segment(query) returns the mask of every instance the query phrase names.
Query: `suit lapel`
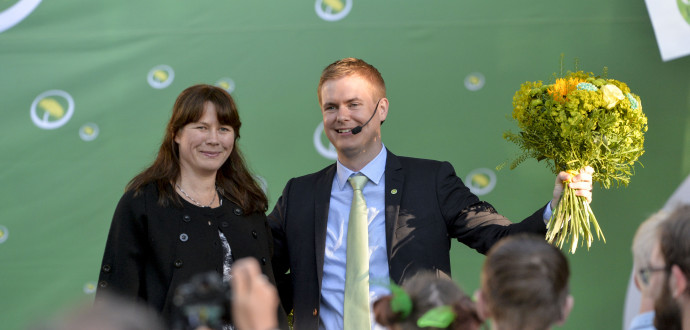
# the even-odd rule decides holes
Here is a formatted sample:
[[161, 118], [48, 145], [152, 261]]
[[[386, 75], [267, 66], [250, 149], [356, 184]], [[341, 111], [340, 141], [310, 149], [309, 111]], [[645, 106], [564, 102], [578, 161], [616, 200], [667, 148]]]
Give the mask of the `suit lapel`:
[[315, 246], [316, 268], [318, 276], [319, 286], [319, 293], [321, 289], [321, 282], [323, 275], [323, 271], [328, 214], [332, 184], [336, 170], [336, 166], [332, 164], [324, 173], [316, 179], [314, 190], [315, 197], [314, 218]]
[[397, 222], [400, 206], [402, 192], [402, 188], [404, 185], [404, 172], [399, 160], [392, 152], [388, 151], [387, 156], [385, 171], [385, 225], [388, 261], [390, 266], [391, 260], [392, 244], [394, 227]]

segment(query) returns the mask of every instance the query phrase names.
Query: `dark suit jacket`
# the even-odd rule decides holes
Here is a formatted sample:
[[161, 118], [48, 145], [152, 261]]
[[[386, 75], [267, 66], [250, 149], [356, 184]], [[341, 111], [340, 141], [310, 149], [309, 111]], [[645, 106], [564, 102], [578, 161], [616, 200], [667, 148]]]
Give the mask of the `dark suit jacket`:
[[[398, 285], [421, 270], [435, 271], [438, 276], [450, 276], [450, 262], [449, 253], [451, 237], [482, 253], [486, 253], [492, 245], [505, 235], [520, 232], [546, 233], [546, 227], [543, 221], [543, 208], [521, 222], [514, 224], [496, 212], [490, 204], [480, 201], [463, 183], [449, 163], [397, 156], [388, 151], [385, 172], [385, 223], [387, 248], [390, 276]], [[294, 325], [296, 329], [314, 329], [318, 327], [321, 284], [325, 251], [326, 231], [331, 188], [336, 169], [335, 164], [315, 173], [294, 179], [290, 179], [269, 218], [275, 243], [273, 260], [274, 272], [279, 278], [290, 269], [290, 275], [279, 280], [279, 288], [283, 305], [287, 311], [294, 307]]]
[[[158, 191], [155, 184], [148, 184], [136, 197], [133, 191], [126, 192], [121, 199], [114, 214], [104, 253], [96, 296], [97, 303], [106, 291], [145, 302], [171, 323], [174, 318], [173, 298], [175, 290], [179, 285], [188, 282], [194, 275], [207, 272], [216, 272], [222, 276], [224, 255], [218, 231], [222, 231], [228, 242], [234, 259], [252, 256], [259, 260], [262, 270], [271, 283], [275, 283], [270, 259], [273, 240], [264, 213], [244, 214], [240, 207], [226, 199], [218, 209], [200, 208], [183, 201], [183, 206], [170, 205], [165, 207], [158, 204]], [[287, 320], [283, 309], [278, 311], [281, 328], [287, 328]]]

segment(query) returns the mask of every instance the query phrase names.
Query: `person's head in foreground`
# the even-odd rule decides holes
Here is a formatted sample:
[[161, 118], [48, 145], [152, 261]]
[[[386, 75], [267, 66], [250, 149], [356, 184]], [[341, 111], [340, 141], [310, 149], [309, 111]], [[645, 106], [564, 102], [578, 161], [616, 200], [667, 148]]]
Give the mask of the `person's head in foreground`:
[[481, 322], [477, 314], [475, 303], [458, 286], [453, 280], [445, 278], [438, 278], [435, 274], [423, 272], [416, 275], [404, 283], [402, 288], [393, 288], [391, 295], [382, 297], [374, 303], [374, 311], [376, 322], [391, 329], [401, 330], [414, 329], [435, 328], [459, 330], [474, 330], [479, 328]]
[[675, 209], [658, 229], [658, 241], [652, 253], [649, 270], [651, 274], [650, 281], [661, 281], [661, 290], [654, 304], [655, 316], [654, 324], [657, 329], [690, 329], [690, 282], [688, 278], [690, 271], [690, 205], [684, 205]]
[[574, 304], [574, 299], [569, 293], [569, 268], [568, 261], [560, 250], [546, 242], [544, 238], [536, 235], [516, 235], [502, 239], [489, 250], [481, 272], [481, 280], [477, 303], [479, 313], [482, 318], [492, 320], [493, 328], [498, 330], [515, 329], [524, 329], [537, 330], [548, 329], [565, 322]]

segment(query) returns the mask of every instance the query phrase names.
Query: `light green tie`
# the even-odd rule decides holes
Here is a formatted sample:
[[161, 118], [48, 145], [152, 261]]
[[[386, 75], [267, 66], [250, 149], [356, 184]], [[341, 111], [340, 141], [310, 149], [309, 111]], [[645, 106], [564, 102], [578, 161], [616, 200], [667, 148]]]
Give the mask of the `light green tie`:
[[348, 179], [354, 190], [349, 219], [347, 238], [347, 247], [344, 310], [344, 329], [371, 329], [369, 298], [369, 264], [368, 241], [368, 225], [367, 208], [362, 189], [368, 181], [366, 176], [359, 174]]

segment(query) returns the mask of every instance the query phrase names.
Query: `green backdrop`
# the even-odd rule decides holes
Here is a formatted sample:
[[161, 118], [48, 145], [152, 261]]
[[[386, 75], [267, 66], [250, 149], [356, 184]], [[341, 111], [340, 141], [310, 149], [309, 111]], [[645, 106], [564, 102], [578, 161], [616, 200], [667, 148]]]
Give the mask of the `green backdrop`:
[[[318, 170], [332, 162], [317, 150], [329, 151], [326, 138], [317, 131], [321, 118], [315, 93], [320, 71], [336, 59], [352, 56], [362, 58], [378, 67], [387, 82], [390, 112], [382, 133], [385, 145], [396, 154], [451, 161], [458, 173], [502, 213], [513, 219], [522, 218], [550, 200], [554, 174], [532, 159], [515, 170], [495, 171], [495, 166], [517, 154], [516, 146], [503, 140], [502, 132], [515, 126], [509, 119], [513, 94], [523, 81], [547, 79], [559, 68], [560, 53], [565, 53], [567, 67], [578, 57], [581, 69], [598, 73], [607, 65], [609, 77], [626, 82], [641, 98], [649, 123], [645, 153], [628, 189], [595, 190], [593, 206], [608, 242], [596, 241], [590, 251], [582, 249], [570, 257], [575, 308], [564, 329], [620, 329], [631, 262], [629, 246], [637, 225], [660, 207], [690, 171], [690, 57], [662, 63], [643, 0], [520, 1], [378, 0], [239, 1], [235, 0], [155, 1], [0, 0], [0, 11], [34, 5], [24, 19], [0, 33], [0, 313], [1, 329], [22, 329], [32, 322], [76, 301], [92, 299], [111, 216], [128, 180], [153, 160], [175, 97], [185, 88], [196, 83], [219, 84], [233, 90], [244, 125], [239, 143], [254, 173], [264, 181], [272, 205], [289, 178]], [[482, 256], [456, 242], [452, 250], [454, 278], [470, 293], [477, 288]]]

